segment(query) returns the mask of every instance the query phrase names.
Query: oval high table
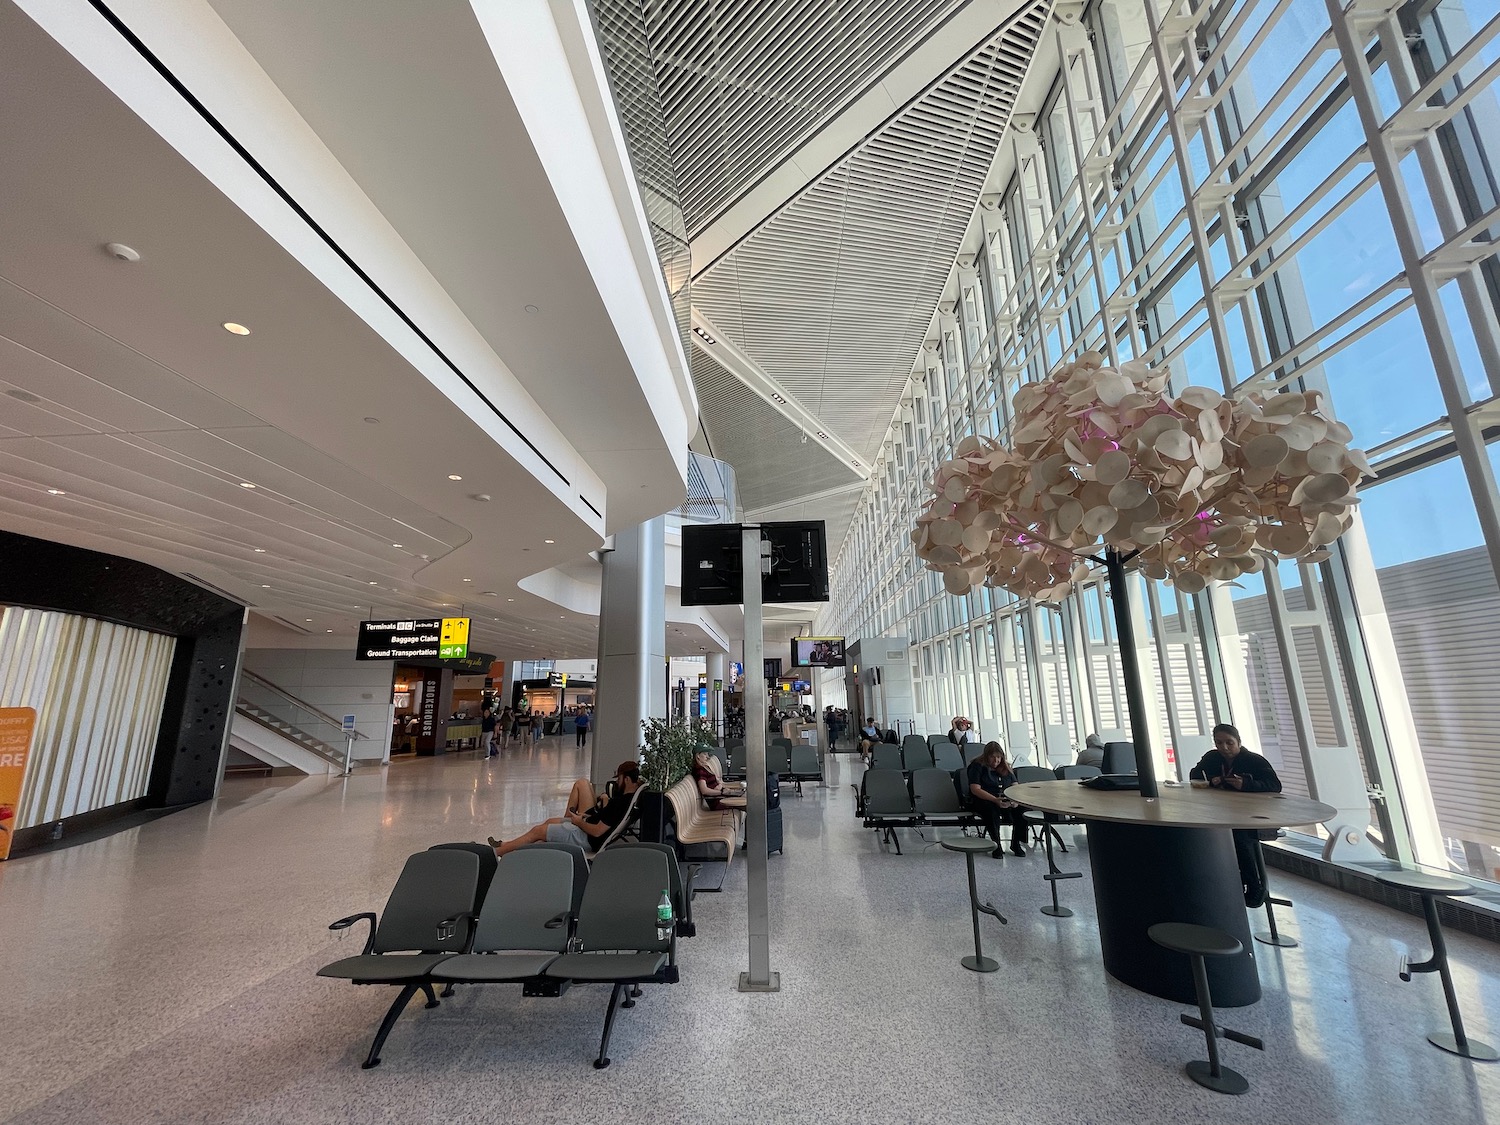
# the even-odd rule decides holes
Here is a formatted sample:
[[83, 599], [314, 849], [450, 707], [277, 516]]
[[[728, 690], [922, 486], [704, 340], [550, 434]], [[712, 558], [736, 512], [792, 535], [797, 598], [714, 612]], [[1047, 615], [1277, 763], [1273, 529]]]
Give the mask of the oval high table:
[[1289, 794], [1252, 793], [1164, 786], [1158, 798], [1145, 799], [1137, 791], [1096, 791], [1071, 780], [1025, 783], [1008, 787], [1005, 795], [1023, 806], [1084, 821], [1087, 831], [1103, 963], [1114, 978], [1147, 993], [1182, 1003], [1194, 1003], [1196, 995], [1188, 959], [1153, 943], [1146, 932], [1157, 922], [1180, 922], [1212, 927], [1236, 937], [1244, 948], [1238, 956], [1215, 958], [1207, 968], [1215, 1006], [1232, 1007], [1254, 1004], [1261, 996], [1232, 829], [1267, 829], [1324, 822], [1335, 814], [1333, 806]]

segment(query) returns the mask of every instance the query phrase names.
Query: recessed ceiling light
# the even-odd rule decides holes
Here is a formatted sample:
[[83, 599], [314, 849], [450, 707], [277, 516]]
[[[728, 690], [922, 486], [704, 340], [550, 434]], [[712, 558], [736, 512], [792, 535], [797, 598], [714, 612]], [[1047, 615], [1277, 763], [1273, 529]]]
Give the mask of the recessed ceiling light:
[[312, 623], [313, 619], [305, 619], [306, 624], [307, 623]]
[[785, 397], [775, 392], [772, 392], [770, 397], [779, 404], [786, 404], [787, 400]]
[[234, 322], [223, 322], [222, 327], [229, 333], [240, 336], [245, 336], [249, 335], [251, 330], [241, 324]]
[[363, 421], [368, 424], [378, 424], [380, 420], [376, 417], [372, 416], [364, 416]]
[[460, 481], [463, 479], [461, 475], [455, 474], [449, 474], [448, 479], [452, 481]]
[[257, 486], [253, 483], [240, 481], [240, 487], [247, 489], [255, 489]]
[[262, 584], [260, 588], [267, 589], [271, 588], [269, 584]]
[[463, 578], [462, 581], [466, 583], [471, 583], [473, 580], [470, 578]]
[[266, 553], [266, 549], [262, 548], [253, 548], [254, 553]]
[[493, 591], [482, 591], [480, 596], [497, 596], [497, 592]]
[[526, 304], [524, 307], [524, 311], [529, 314], [536, 314], [539, 310], [535, 304]]
[[372, 580], [368, 582], [369, 585], [374, 586], [378, 584], [377, 582]]
[[551, 539], [544, 539], [544, 543], [550, 545], [555, 544], [555, 540]]
[[825, 440], [829, 437], [825, 432], [821, 431], [817, 431], [817, 437]]
[[509, 602], [513, 602], [516, 600], [513, 598], [508, 598], [507, 601]]
[[390, 545], [394, 548], [402, 548], [404, 544], [398, 543], [393, 543]]
[[46, 490], [48, 494], [57, 496], [66, 495], [66, 491], [54, 488], [50, 488]]
[[328, 633], [332, 633], [335, 631], [332, 629], [327, 629], [326, 632]]

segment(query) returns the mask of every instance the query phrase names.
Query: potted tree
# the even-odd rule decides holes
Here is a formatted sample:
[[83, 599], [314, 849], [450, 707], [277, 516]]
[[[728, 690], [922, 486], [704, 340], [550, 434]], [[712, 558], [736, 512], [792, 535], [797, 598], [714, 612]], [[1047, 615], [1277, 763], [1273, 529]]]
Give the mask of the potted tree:
[[653, 717], [641, 722], [643, 742], [640, 751], [642, 781], [645, 789], [638, 801], [641, 818], [641, 839], [659, 842], [663, 841], [666, 816], [665, 792], [673, 785], [691, 772], [694, 755], [699, 747], [714, 745], [713, 729], [705, 722], [695, 719], [672, 721]]

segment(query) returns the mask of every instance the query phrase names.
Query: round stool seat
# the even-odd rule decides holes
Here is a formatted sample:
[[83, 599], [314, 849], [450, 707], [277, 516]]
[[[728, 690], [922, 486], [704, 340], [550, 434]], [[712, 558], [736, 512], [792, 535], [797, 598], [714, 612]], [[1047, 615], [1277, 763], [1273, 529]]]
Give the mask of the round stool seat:
[[939, 840], [941, 848], [956, 852], [981, 853], [990, 853], [996, 845], [985, 838], [967, 837]]
[[1375, 873], [1375, 877], [1380, 883], [1409, 890], [1418, 893], [1457, 897], [1476, 893], [1472, 885], [1457, 879], [1421, 871], [1398, 870]]
[[1232, 956], [1241, 952], [1243, 947], [1239, 940], [1225, 932], [1209, 927], [1185, 923], [1169, 923], [1153, 924], [1147, 932], [1151, 940], [1162, 947], [1182, 953], [1206, 956]]

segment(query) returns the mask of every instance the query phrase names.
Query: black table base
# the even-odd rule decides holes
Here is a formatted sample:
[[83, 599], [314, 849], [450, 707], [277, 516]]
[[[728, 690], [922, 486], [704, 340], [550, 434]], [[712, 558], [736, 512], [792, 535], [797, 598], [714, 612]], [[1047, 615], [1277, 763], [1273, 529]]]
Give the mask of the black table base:
[[1106, 970], [1119, 981], [1152, 995], [1185, 1004], [1197, 1003], [1189, 957], [1157, 946], [1146, 931], [1158, 922], [1187, 922], [1220, 930], [1238, 939], [1244, 948], [1238, 956], [1214, 958], [1206, 968], [1215, 1006], [1238, 1007], [1257, 1003], [1261, 994], [1232, 834], [1228, 829], [1165, 827], [1090, 820], [1087, 829], [1103, 959]]

